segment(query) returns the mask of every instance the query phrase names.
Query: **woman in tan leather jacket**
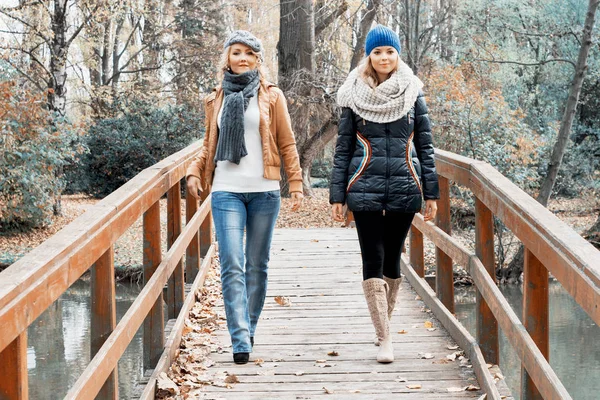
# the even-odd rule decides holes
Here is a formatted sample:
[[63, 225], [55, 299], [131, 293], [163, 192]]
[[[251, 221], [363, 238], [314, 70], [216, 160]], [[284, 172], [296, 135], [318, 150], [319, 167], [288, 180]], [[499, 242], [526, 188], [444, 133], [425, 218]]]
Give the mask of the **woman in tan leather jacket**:
[[[281, 90], [265, 80], [262, 65], [262, 45], [258, 39], [247, 31], [235, 31], [227, 39], [222, 59], [222, 84], [205, 99], [206, 131], [203, 148], [186, 171], [188, 192], [197, 197], [203, 189], [211, 192], [213, 217], [219, 249], [223, 295], [228, 327], [232, 342], [234, 363], [246, 364], [253, 346], [256, 327], [266, 296], [268, 263], [272, 235], [280, 205], [280, 163], [282, 158], [288, 179], [294, 210], [298, 209], [303, 198], [301, 169], [285, 98]], [[246, 234], [246, 244], [244, 252], [244, 230]]]

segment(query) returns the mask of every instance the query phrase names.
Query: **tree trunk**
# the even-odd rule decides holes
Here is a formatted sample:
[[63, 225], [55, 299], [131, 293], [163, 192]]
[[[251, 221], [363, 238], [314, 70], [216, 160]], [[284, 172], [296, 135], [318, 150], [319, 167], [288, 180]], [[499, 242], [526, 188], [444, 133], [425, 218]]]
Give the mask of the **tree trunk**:
[[[571, 83], [569, 95], [561, 123], [557, 140], [554, 146], [546, 177], [543, 182], [540, 191], [536, 200], [541, 204], [546, 207], [551, 196], [552, 190], [556, 180], [567, 145], [582, 85], [587, 67], [587, 59], [590, 48], [592, 45], [592, 34], [597, 7], [600, 2], [599, 0], [589, 0], [588, 7], [575, 74]], [[524, 247], [522, 244], [517, 253], [509, 265], [508, 268], [510, 274], [519, 276], [523, 270], [524, 251]]]
[[158, 0], [148, 0], [144, 15], [144, 20], [142, 46], [147, 46], [143, 52], [144, 56], [143, 59], [144, 67], [149, 69], [142, 71], [142, 78], [141, 87], [145, 94], [157, 89], [159, 85], [158, 71], [157, 67], [160, 61], [160, 46], [158, 38], [160, 7]]
[[357, 67], [361, 59], [366, 56], [364, 53], [364, 48], [367, 34], [371, 27], [380, 4], [380, 0], [368, 0], [366, 9], [360, 23], [358, 31], [356, 34], [356, 43], [354, 47], [353, 54], [351, 61], [350, 70], [352, 70]]
[[315, 47], [314, 26], [314, 10], [312, 0], [289, 1], [285, 0], [280, 1], [280, 32], [279, 41], [277, 46], [278, 58], [279, 84], [285, 93], [289, 88], [291, 78], [293, 74], [303, 69], [314, 74], [314, 51]]
[[[286, 94], [291, 89], [294, 75], [303, 71], [308, 72], [309, 79], [314, 72], [314, 56], [315, 42], [314, 31], [315, 27], [314, 16], [314, 9], [312, 0], [302, 0], [294, 2], [283, 0], [280, 3], [280, 32], [279, 41], [277, 45], [278, 55], [279, 85]], [[296, 135], [297, 147], [301, 148], [311, 129], [310, 121], [302, 118], [301, 124], [298, 123], [301, 118], [292, 118], [293, 129]], [[282, 180], [281, 185], [282, 195], [286, 196], [290, 193], [287, 177], [283, 171], [283, 161], [282, 164]], [[309, 88], [304, 85], [300, 84], [300, 88], [295, 88], [295, 94], [305, 95]], [[297, 111], [293, 101], [288, 102], [291, 116]]]
[[66, 10], [67, 0], [54, 0], [54, 12], [52, 16], [52, 29], [53, 33], [52, 46], [50, 65], [50, 71], [51, 75], [48, 86], [48, 105], [50, 110], [58, 112], [60, 115], [64, 115], [66, 110], [66, 80], [67, 76], [66, 69], [67, 56], [68, 52], [66, 34], [68, 27], [66, 17]]

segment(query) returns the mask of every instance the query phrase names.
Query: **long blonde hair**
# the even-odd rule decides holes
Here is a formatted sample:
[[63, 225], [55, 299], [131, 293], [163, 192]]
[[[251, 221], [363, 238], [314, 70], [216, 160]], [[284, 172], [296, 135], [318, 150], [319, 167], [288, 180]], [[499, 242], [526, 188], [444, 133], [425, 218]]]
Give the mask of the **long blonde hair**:
[[[359, 67], [360, 76], [371, 88], [375, 88], [383, 82], [380, 82], [377, 73], [373, 67], [369, 54], [360, 62]], [[395, 68], [389, 73], [388, 78], [392, 76], [396, 72], [401, 61], [399, 57]]]
[[[223, 78], [226, 71], [230, 71], [229, 58], [232, 46], [227, 46], [221, 54], [219, 62], [219, 67], [217, 73], [217, 77], [219, 82], [221, 82]], [[252, 53], [257, 59], [257, 64], [256, 69], [258, 69], [260, 80], [262, 81], [267, 79], [268, 72], [263, 62], [263, 56], [262, 52], [256, 52], [251, 49]]]

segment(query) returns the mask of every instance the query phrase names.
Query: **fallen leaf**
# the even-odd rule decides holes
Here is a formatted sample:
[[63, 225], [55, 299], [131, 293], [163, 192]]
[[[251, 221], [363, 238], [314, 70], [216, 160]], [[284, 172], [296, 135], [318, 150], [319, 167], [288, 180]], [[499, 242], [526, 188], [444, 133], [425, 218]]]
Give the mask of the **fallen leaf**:
[[314, 362], [319, 363], [325, 363], [328, 361], [326, 360], [317, 360]]
[[405, 334], [409, 333], [405, 330], [403, 329], [397, 332], [400, 334]]
[[421, 384], [412, 384], [411, 385], [407, 385], [405, 386], [409, 389], [420, 389], [422, 388]]
[[330, 352], [326, 354], [329, 356], [339, 356], [339, 353], [336, 351], [330, 351]]
[[256, 358], [258, 359], [255, 359], [254, 363], [256, 364], [254, 365], [260, 365], [261, 367], [264, 362], [264, 360], [260, 358]]
[[452, 353], [446, 356], [447, 359], [452, 361], [456, 360], [459, 356], [462, 356], [462, 351], [458, 351], [453, 353]]
[[311, 242], [315, 242], [315, 243], [320, 241], [316, 239], [311, 239]]
[[455, 350], [459, 348], [459, 346], [457, 345], [448, 345], [445, 347], [449, 350]]
[[426, 321], [424, 324], [425, 328], [433, 328], [433, 323], [430, 321]]
[[190, 333], [193, 332], [193, 328], [186, 324], [183, 329], [182, 334], [182, 336], [185, 336]]
[[479, 391], [480, 389], [480, 387], [476, 386], [471, 384], [471, 385], [468, 386], [464, 389], [467, 391]]
[[295, 373], [296, 376], [300, 376], [304, 375], [304, 372], [303, 371], [299, 371]]
[[230, 384], [239, 383], [239, 381], [236, 375], [232, 374], [231, 375], [227, 375], [227, 376], [224, 381], [225, 383]]
[[408, 381], [407, 380], [407, 379], [403, 377], [400, 377], [400, 376], [396, 379], [395, 380], [396, 382], [400, 382], [400, 383]]
[[177, 385], [169, 378], [165, 372], [159, 374], [157, 381], [157, 396], [160, 392], [163, 396], [166, 395], [177, 395], [181, 393]]
[[289, 298], [287, 297], [280, 296], [276, 296], [274, 299], [276, 303], [280, 304], [279, 305], [287, 307], [291, 306], [291, 302]]
[[319, 363], [321, 364], [316, 364], [318, 367], [323, 368], [333, 367], [337, 364], [334, 363], [332, 364], [326, 363]]
[[323, 389], [325, 392], [325, 393], [329, 394], [333, 394], [334, 392], [334, 391], [329, 389], [325, 387], [323, 387]]
[[431, 328], [426, 329], [430, 332], [436, 331], [438, 329], [434, 327], [432, 328]]
[[430, 359], [434, 358], [434, 355], [430, 353], [418, 353], [419, 358], [424, 359]]

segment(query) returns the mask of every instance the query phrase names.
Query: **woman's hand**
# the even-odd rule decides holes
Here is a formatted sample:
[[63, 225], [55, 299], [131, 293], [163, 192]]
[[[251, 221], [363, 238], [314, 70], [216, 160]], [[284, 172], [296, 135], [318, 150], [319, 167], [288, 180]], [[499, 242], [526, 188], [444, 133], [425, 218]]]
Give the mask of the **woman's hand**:
[[339, 222], [343, 222], [345, 221], [343, 209], [343, 204], [341, 203], [336, 203], [332, 204], [332, 217], [335, 221]]
[[437, 204], [436, 200], [426, 200], [425, 212], [424, 217], [424, 221], [429, 221], [434, 220], [437, 212]]
[[304, 197], [303, 193], [299, 192], [293, 192], [291, 193], [292, 205], [292, 211], [297, 211], [300, 207]]
[[200, 200], [200, 194], [202, 191], [201, 186], [201, 182], [199, 178], [195, 176], [189, 176], [187, 179], [187, 190], [192, 196], [198, 200]]

